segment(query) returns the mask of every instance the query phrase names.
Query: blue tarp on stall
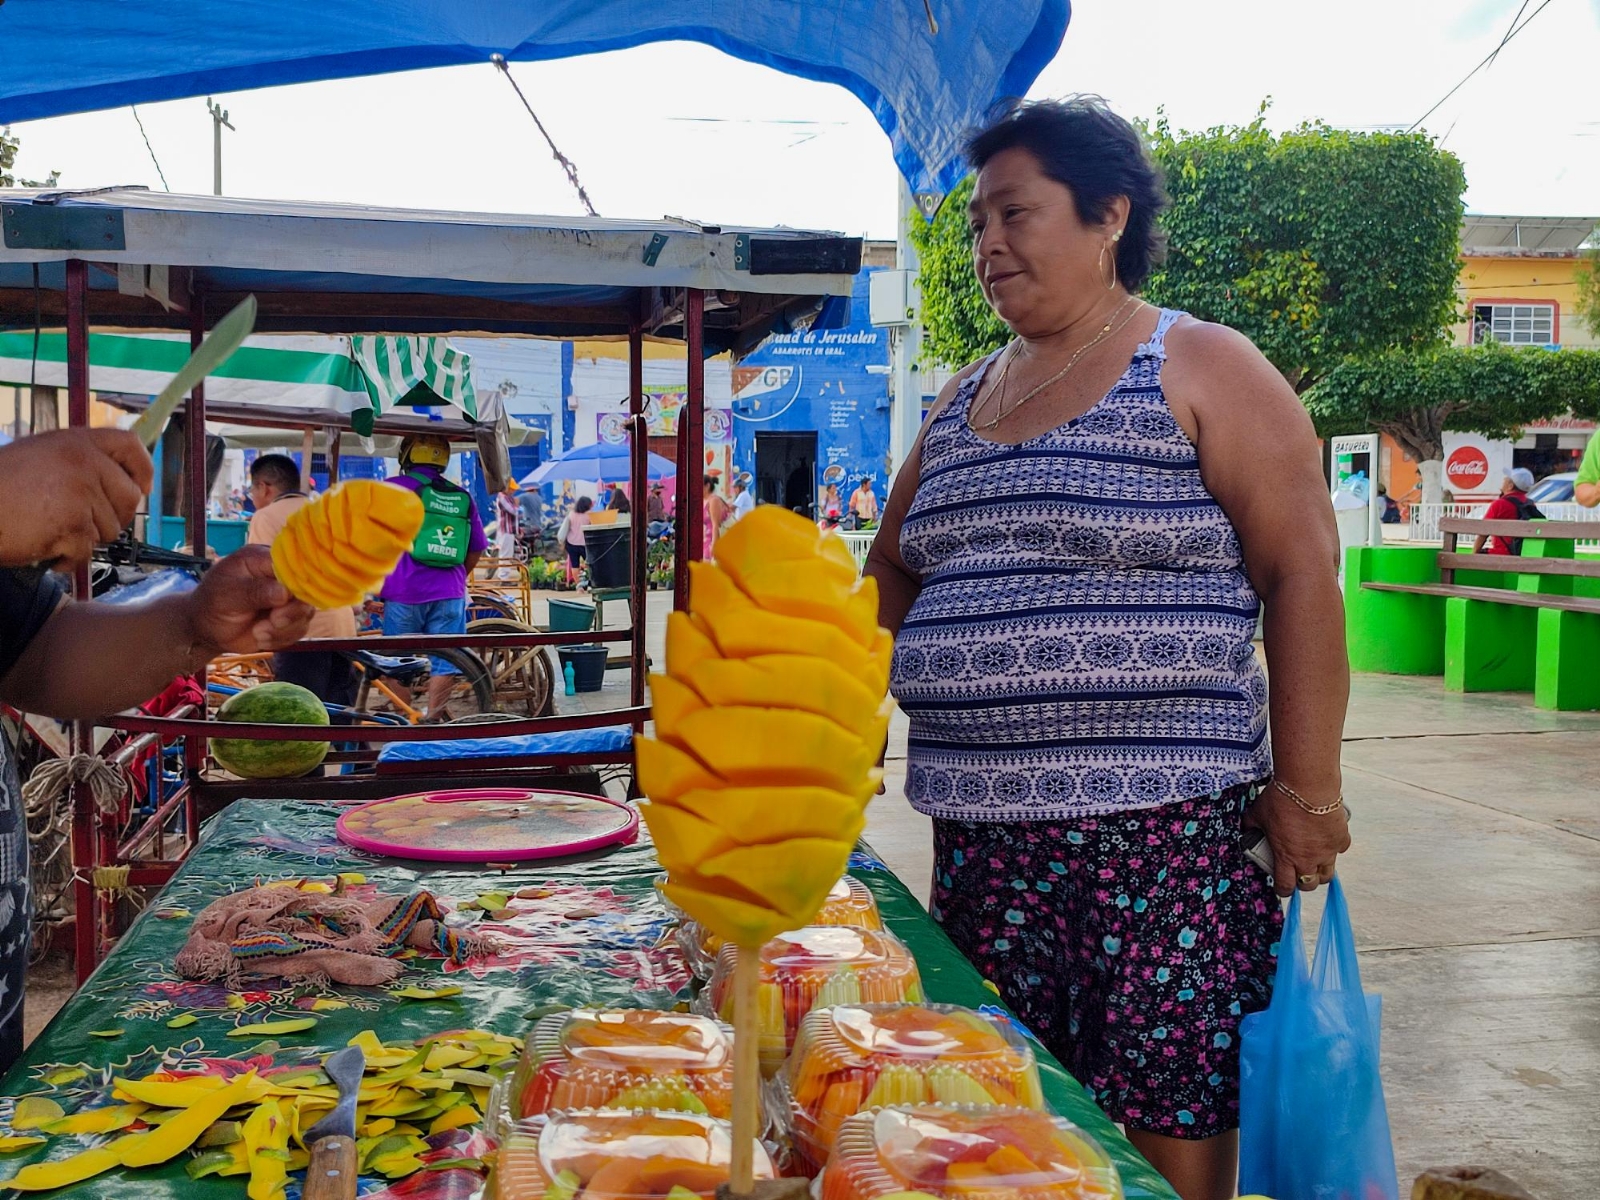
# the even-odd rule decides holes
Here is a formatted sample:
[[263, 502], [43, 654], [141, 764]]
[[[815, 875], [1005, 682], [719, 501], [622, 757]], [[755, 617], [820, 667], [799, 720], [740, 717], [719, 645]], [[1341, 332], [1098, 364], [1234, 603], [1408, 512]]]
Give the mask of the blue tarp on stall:
[[944, 194], [961, 178], [960, 137], [998, 100], [1023, 94], [1058, 50], [1070, 16], [1070, 0], [894, 0], [878, 4], [855, 0], [649, 0], [411, 0], [399, 5], [357, 0], [278, 0], [271, 4], [217, 4], [212, 0], [13, 0], [0, 6], [0, 41], [7, 65], [0, 77], [0, 124], [84, 111], [292, 83], [485, 62], [495, 53], [517, 62], [608, 52], [653, 42], [687, 40], [708, 44], [738, 58], [849, 89], [869, 108], [893, 143], [895, 160], [916, 193]]

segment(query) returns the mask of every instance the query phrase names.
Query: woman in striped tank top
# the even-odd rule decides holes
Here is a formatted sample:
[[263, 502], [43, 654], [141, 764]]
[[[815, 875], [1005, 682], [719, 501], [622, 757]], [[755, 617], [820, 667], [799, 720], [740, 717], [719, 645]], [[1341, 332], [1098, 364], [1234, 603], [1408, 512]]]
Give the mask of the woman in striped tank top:
[[[1096, 99], [1022, 106], [975, 137], [967, 149], [978, 176], [971, 208], [975, 269], [987, 300], [1016, 336], [1004, 349], [963, 371], [942, 394], [896, 481], [867, 569], [881, 587], [883, 623], [897, 635], [891, 688], [910, 721], [906, 792], [935, 823], [934, 916], [1186, 1200], [1232, 1196], [1237, 1148], [1239, 1019], [1267, 1002], [1281, 920], [1277, 897], [1326, 883], [1349, 839], [1340, 799], [1339, 743], [1348, 689], [1334, 524], [1311, 423], [1290, 387], [1243, 336], [1136, 298], [1159, 252], [1160, 180], [1135, 131]], [[1242, 825], [1263, 827], [1275, 856], [1276, 882], [1243, 856]], [[1272, 696], [1251, 644], [1262, 599]]]

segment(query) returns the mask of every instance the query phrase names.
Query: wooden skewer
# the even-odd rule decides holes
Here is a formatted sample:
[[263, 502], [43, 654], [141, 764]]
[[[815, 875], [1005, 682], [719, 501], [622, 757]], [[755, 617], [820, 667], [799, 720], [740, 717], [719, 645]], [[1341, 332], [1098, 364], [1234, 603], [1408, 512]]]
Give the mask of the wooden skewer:
[[732, 1103], [732, 1145], [730, 1191], [736, 1196], [750, 1196], [754, 1188], [754, 1146], [757, 1138], [760, 1082], [759, 1059], [760, 1035], [757, 1004], [760, 964], [760, 946], [738, 946], [733, 980], [734, 998], [734, 1073]]

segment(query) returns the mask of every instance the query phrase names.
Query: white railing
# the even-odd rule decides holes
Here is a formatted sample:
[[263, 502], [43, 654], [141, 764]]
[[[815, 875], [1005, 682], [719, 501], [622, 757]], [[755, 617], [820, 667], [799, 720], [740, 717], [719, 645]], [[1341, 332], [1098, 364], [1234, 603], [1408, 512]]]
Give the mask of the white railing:
[[[1488, 503], [1414, 504], [1410, 508], [1409, 538], [1415, 542], [1440, 542], [1439, 521], [1445, 517], [1480, 519], [1488, 509]], [[1573, 502], [1540, 504], [1539, 508], [1549, 520], [1593, 522], [1597, 524], [1596, 538], [1584, 539], [1578, 544], [1585, 545], [1600, 544], [1600, 508], [1586, 508]]]
[[859, 567], [864, 567], [869, 552], [877, 531], [875, 529], [862, 531], [836, 531], [849, 547]]

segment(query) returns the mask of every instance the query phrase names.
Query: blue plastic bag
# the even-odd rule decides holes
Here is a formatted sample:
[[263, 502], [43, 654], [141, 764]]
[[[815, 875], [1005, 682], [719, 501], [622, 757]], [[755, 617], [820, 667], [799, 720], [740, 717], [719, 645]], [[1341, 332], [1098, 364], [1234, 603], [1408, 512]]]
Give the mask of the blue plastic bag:
[[1300, 894], [1292, 896], [1282, 938], [1270, 1007], [1244, 1018], [1241, 1027], [1241, 1194], [1259, 1193], [1277, 1200], [1398, 1200], [1397, 1174], [1379, 1069], [1380, 997], [1363, 993], [1349, 913], [1338, 879], [1331, 883], [1312, 966], [1305, 963]]

